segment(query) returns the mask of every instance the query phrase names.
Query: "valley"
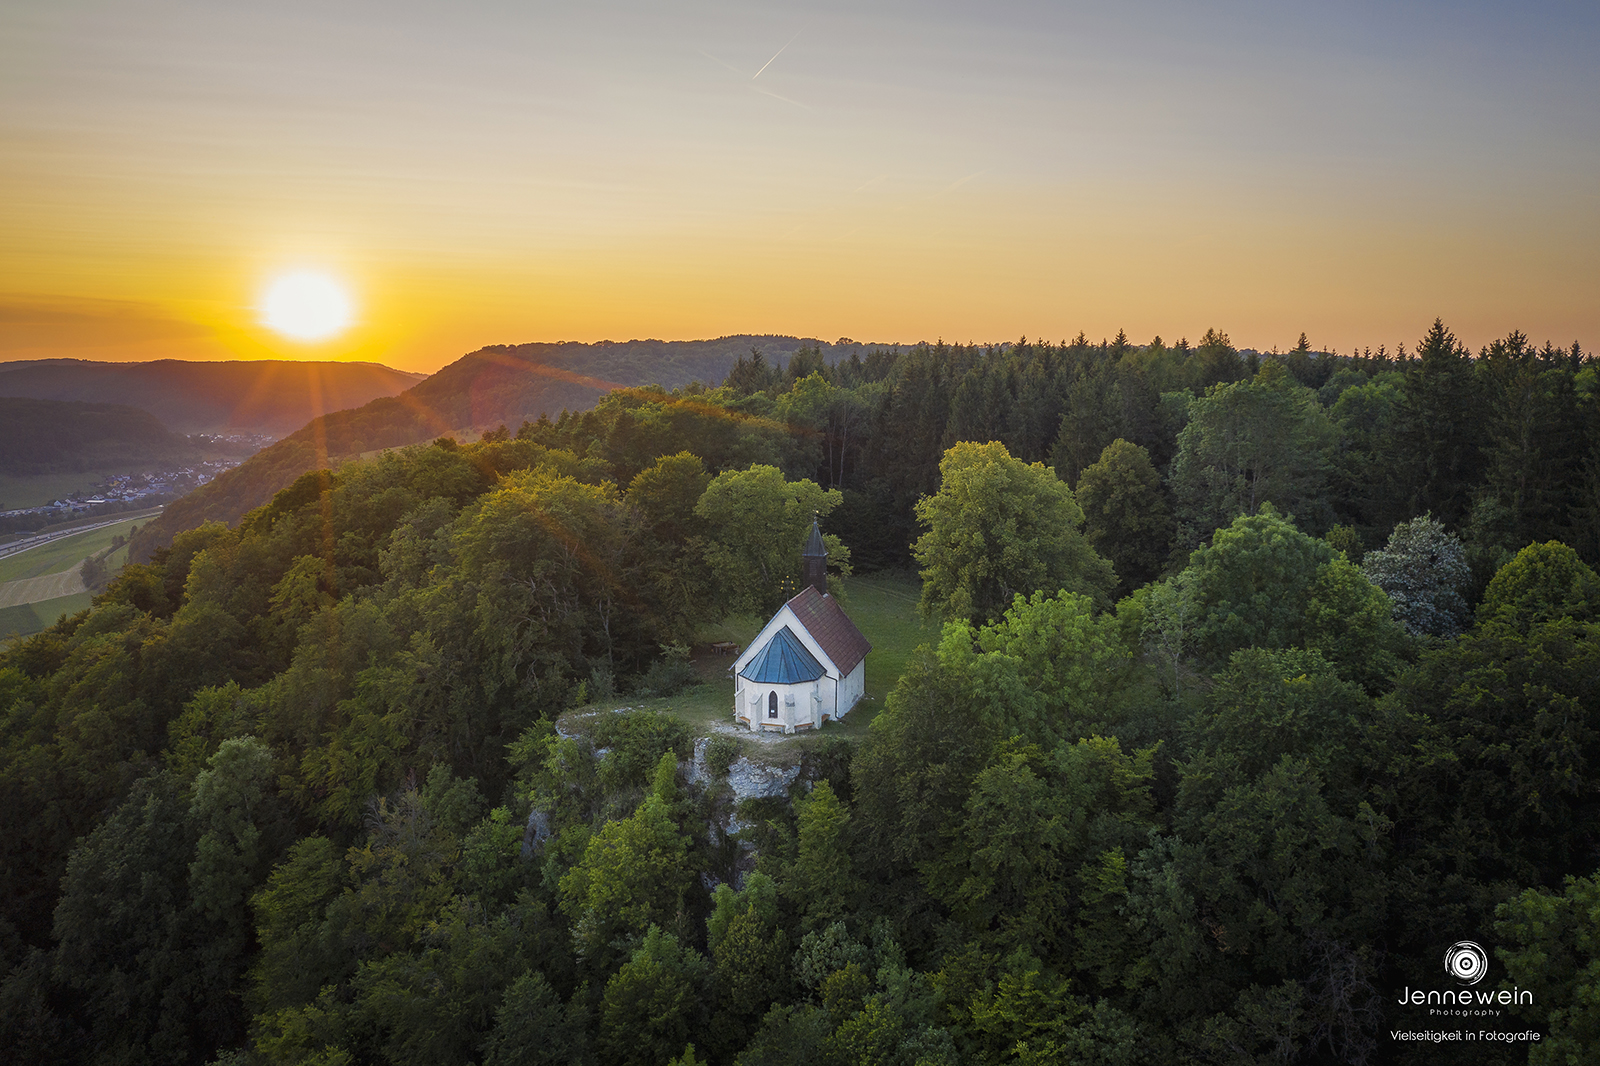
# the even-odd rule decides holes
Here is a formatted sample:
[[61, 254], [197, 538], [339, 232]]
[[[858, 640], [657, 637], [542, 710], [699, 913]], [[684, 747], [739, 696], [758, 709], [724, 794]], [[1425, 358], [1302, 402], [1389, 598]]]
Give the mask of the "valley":
[[150, 509], [108, 521], [90, 522], [51, 533], [0, 543], [0, 641], [38, 632], [62, 618], [90, 608], [92, 593], [85, 583], [83, 569], [87, 558], [96, 558], [106, 576], [114, 574], [127, 562], [127, 539], [136, 526], [158, 514], [160, 509]]

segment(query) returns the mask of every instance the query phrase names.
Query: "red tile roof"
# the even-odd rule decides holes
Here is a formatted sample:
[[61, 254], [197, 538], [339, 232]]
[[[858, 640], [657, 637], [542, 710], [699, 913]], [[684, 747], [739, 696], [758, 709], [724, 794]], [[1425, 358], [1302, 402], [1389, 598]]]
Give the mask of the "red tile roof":
[[820, 594], [812, 586], [808, 586], [787, 603], [800, 622], [823, 649], [843, 676], [848, 675], [871, 649], [871, 645], [832, 597]]

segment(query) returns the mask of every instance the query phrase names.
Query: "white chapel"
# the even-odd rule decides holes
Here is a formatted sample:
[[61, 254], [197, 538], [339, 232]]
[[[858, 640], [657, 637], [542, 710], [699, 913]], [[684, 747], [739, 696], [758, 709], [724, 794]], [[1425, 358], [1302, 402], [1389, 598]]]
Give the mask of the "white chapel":
[[806, 587], [784, 604], [735, 661], [735, 720], [753, 730], [780, 730], [785, 733], [818, 728], [827, 721], [843, 718], [862, 696], [864, 685], [864, 658], [872, 646], [826, 590], [826, 552], [818, 526], [815, 520], [802, 554]]

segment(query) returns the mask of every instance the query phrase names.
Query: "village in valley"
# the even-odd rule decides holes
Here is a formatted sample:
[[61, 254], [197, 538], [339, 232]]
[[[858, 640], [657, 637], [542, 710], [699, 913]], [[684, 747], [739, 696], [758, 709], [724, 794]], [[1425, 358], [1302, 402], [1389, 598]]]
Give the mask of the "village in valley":
[[111, 474], [87, 488], [74, 490], [40, 505], [0, 511], [0, 522], [35, 517], [40, 525], [47, 525], [73, 518], [112, 513], [136, 507], [149, 507], [175, 499], [211, 482], [220, 474], [239, 465], [243, 458], [228, 457], [207, 460], [191, 465], [149, 471]]
[[0, 517], [8, 518], [29, 515], [58, 519], [64, 516], [90, 514], [107, 505], [140, 502], [146, 503], [173, 498], [208, 482], [219, 472], [237, 464], [231, 462], [219, 461], [195, 467], [183, 467], [172, 470], [107, 476], [100, 484], [89, 489], [72, 492], [43, 505], [0, 512]]

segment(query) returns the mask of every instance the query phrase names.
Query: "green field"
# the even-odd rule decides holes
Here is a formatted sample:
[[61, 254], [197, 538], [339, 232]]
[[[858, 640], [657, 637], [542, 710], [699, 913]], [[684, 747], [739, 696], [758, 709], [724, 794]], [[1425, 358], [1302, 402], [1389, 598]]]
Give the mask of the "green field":
[[[123, 521], [78, 535], [65, 537], [0, 560], [0, 583], [63, 572], [70, 569], [87, 557], [108, 548], [116, 535], [126, 536], [133, 525], [148, 522], [151, 515]], [[126, 549], [122, 548], [114, 555], [123, 562], [126, 558]], [[121, 563], [108, 560], [111, 570]]]
[[27, 636], [41, 631], [53, 624], [63, 615], [72, 615], [91, 607], [92, 593], [84, 592], [69, 596], [33, 603], [0, 608], [0, 642], [16, 636]]
[[0, 511], [41, 506], [63, 498], [72, 493], [91, 490], [112, 473], [127, 473], [125, 469], [25, 476], [0, 475]]
[[[912, 654], [918, 646], [937, 642], [939, 631], [937, 624], [923, 622], [916, 610], [922, 587], [920, 579], [906, 573], [878, 573], [851, 577], [845, 588], [843, 606], [874, 647], [866, 659], [865, 695], [863, 702], [877, 708], [904, 671]], [[852, 718], [864, 708], [858, 707]]]
[[[904, 574], [876, 574], [851, 577], [845, 585], [843, 606], [874, 647], [866, 659], [865, 696], [843, 721], [827, 723], [820, 731], [777, 740], [761, 741], [736, 733], [746, 754], [758, 759], [790, 761], [793, 755], [831, 737], [863, 737], [917, 646], [937, 640], [937, 626], [923, 623], [915, 609], [921, 586], [915, 578]], [[622, 708], [666, 712], [686, 722], [697, 735], [709, 735], [732, 722], [733, 682], [728, 670], [734, 659], [697, 652], [694, 662], [707, 682], [670, 698], [632, 699], [621, 696], [575, 709], [562, 717], [564, 727], [582, 731], [586, 719]], [[732, 640], [743, 646], [758, 633], [766, 619], [737, 615], [700, 633], [701, 642]]]
[[128, 561], [130, 545], [125, 544], [108, 554], [105, 558], [107, 572], [113, 574], [120, 570]]

